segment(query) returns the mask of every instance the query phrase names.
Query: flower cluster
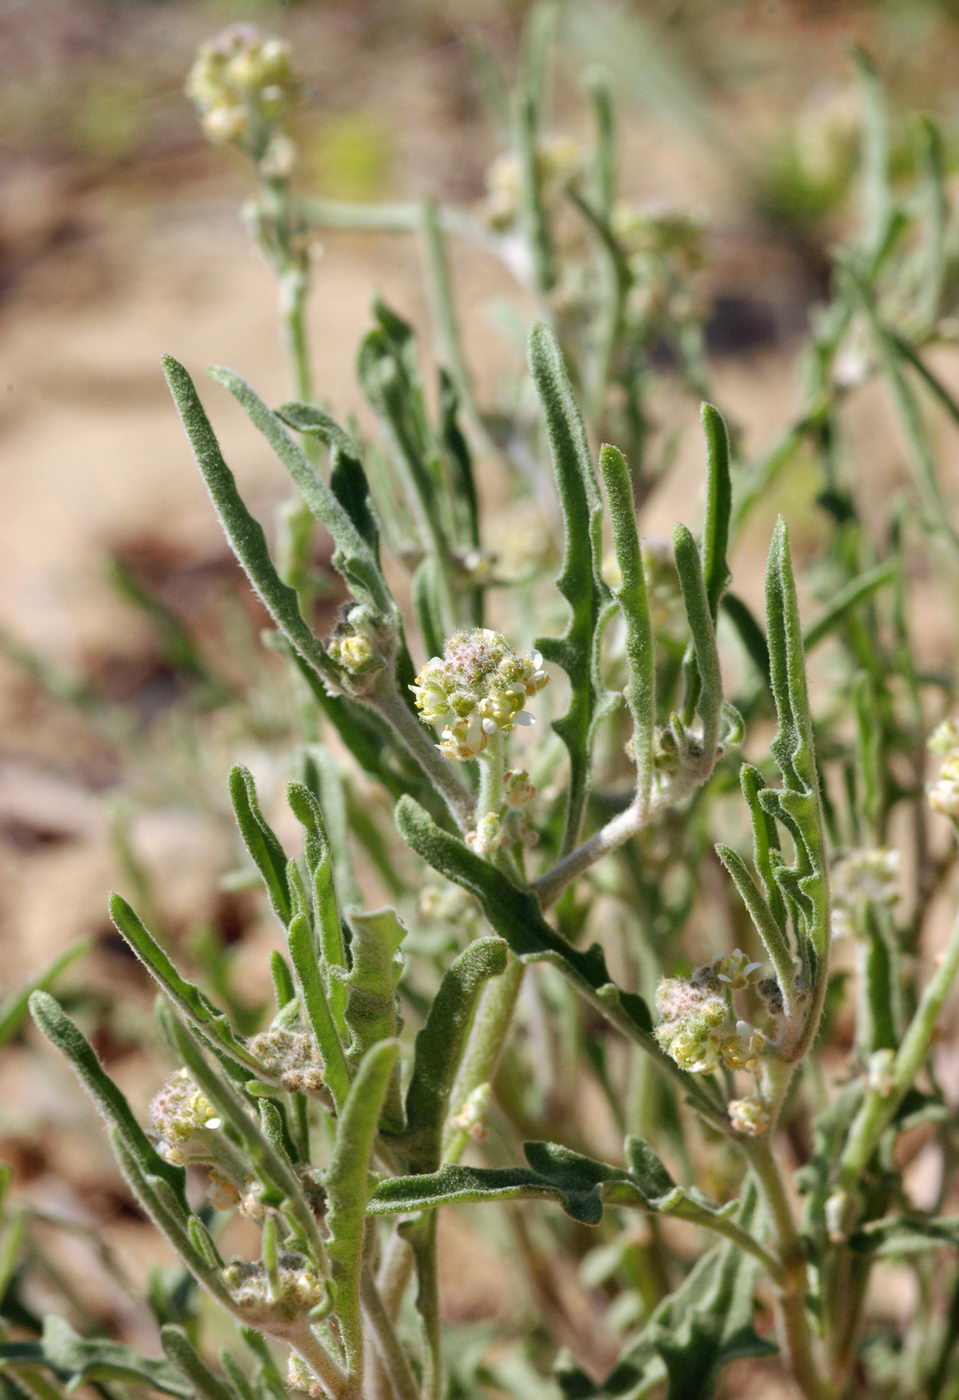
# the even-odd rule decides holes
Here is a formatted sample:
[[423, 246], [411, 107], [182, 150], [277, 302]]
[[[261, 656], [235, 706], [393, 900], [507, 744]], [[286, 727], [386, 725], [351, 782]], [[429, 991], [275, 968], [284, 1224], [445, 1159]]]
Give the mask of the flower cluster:
[[671, 256], [681, 266], [687, 270], [697, 269], [704, 261], [703, 242], [705, 223], [703, 219], [689, 211], [673, 207], [657, 201], [640, 206], [623, 204], [616, 205], [612, 213], [612, 230], [627, 256], [640, 259]]
[[186, 93], [199, 111], [205, 134], [212, 143], [235, 145], [260, 163], [269, 156], [276, 161], [287, 144], [280, 130], [290, 113], [296, 97], [296, 84], [292, 71], [289, 45], [249, 24], [235, 24], [200, 48], [187, 79]]
[[254, 1036], [247, 1042], [248, 1048], [271, 1078], [275, 1079], [286, 1092], [311, 1093], [320, 1092], [324, 1086], [322, 1066], [312, 1035], [303, 1031], [274, 1026], [270, 1029]]
[[290, 1322], [324, 1303], [326, 1296], [326, 1282], [315, 1271], [304, 1256], [292, 1252], [281, 1254], [278, 1261], [278, 1281], [272, 1288], [264, 1265], [259, 1261], [233, 1260], [225, 1267], [223, 1277], [236, 1305], [254, 1326], [284, 1321]]
[[149, 1109], [150, 1122], [157, 1141], [158, 1152], [170, 1161], [181, 1165], [193, 1160], [210, 1158], [210, 1135], [220, 1128], [221, 1122], [210, 1103], [187, 1070], [182, 1068], [174, 1073], [152, 1100]]
[[948, 720], [939, 725], [930, 738], [929, 745], [930, 752], [943, 755], [943, 760], [936, 782], [929, 789], [929, 802], [933, 809], [954, 819], [959, 818], [959, 724], [954, 720]]
[[656, 994], [656, 1005], [662, 1019], [655, 1033], [660, 1045], [681, 1068], [691, 1073], [710, 1073], [722, 1065], [731, 1070], [758, 1071], [760, 1059], [768, 1044], [766, 1034], [744, 1020], [734, 1018], [728, 993], [753, 985], [761, 966], [737, 949], [732, 954], [716, 956], [710, 964], [697, 968], [689, 979], [669, 978], [660, 981]]
[[[518, 217], [522, 193], [522, 169], [519, 156], [514, 152], [504, 152], [495, 159], [486, 172], [487, 198], [484, 207], [484, 216], [489, 226], [497, 232], [506, 232], [512, 229]], [[559, 134], [543, 135], [537, 143], [535, 157], [542, 198], [546, 201], [553, 199], [563, 184], [573, 176], [583, 163], [583, 150], [573, 139]]]
[[728, 1117], [735, 1132], [749, 1136], [759, 1136], [768, 1130], [770, 1120], [768, 1111], [759, 1098], [751, 1096], [746, 1098], [731, 1100], [727, 1106]]
[[420, 671], [412, 688], [418, 710], [426, 724], [445, 722], [438, 748], [446, 757], [465, 760], [478, 757], [487, 748], [492, 735], [510, 733], [516, 725], [533, 724], [533, 717], [523, 709], [524, 701], [546, 686], [548, 679], [538, 652], [524, 658], [516, 654], [502, 635], [488, 628], [454, 633], [447, 642], [443, 658], [433, 657]]
[[865, 904], [890, 906], [898, 899], [897, 881], [900, 863], [900, 852], [894, 848], [868, 848], [850, 851], [838, 859], [832, 869], [830, 882], [833, 899], [831, 920], [833, 936], [840, 936], [855, 930]]

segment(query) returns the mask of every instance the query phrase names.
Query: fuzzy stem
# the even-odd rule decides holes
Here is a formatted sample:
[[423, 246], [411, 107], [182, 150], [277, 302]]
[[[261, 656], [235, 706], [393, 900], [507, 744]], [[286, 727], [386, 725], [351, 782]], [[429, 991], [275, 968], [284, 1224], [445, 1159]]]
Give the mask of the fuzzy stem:
[[819, 1374], [805, 1303], [808, 1281], [802, 1242], [797, 1231], [783, 1181], [782, 1172], [766, 1138], [742, 1141], [743, 1148], [758, 1181], [777, 1242], [781, 1271], [777, 1292], [777, 1324], [794, 1380], [807, 1400], [829, 1400], [831, 1392]]
[[679, 801], [707, 780], [715, 763], [715, 754], [711, 754], [677, 776], [669, 786], [645, 808], [635, 801], [611, 819], [600, 829], [561, 859], [532, 885], [544, 908], [553, 903], [570, 883], [591, 866], [640, 832], [661, 812]]
[[361, 1281], [362, 1301], [367, 1321], [371, 1329], [373, 1341], [396, 1400], [419, 1400], [419, 1389], [388, 1312], [380, 1295], [375, 1282], [368, 1268], [364, 1268]]
[[320, 1382], [331, 1400], [351, 1400], [348, 1379], [320, 1342], [312, 1328], [304, 1319], [302, 1326], [298, 1326], [295, 1333], [288, 1335], [289, 1343]]
[[367, 697], [362, 697], [362, 702], [375, 711], [392, 727], [402, 745], [416, 761], [442, 797], [461, 832], [468, 832], [474, 825], [474, 805], [471, 797], [455, 775], [450, 762], [443, 757], [431, 740], [424, 726], [412, 713], [392, 682]]
[[916, 1011], [890, 1070], [891, 1087], [885, 1094], [877, 1088], [868, 1090], [850, 1130], [837, 1172], [835, 1191], [848, 1192], [855, 1186], [904, 1097], [916, 1079], [928, 1053], [939, 1015], [959, 970], [959, 917], [957, 917], [948, 944], [938, 968], [925, 988]]

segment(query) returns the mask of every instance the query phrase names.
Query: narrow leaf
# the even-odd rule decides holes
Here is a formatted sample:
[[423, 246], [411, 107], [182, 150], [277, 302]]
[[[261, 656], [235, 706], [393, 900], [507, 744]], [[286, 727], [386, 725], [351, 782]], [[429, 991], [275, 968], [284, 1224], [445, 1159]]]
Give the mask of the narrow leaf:
[[633, 742], [637, 772], [637, 793], [643, 809], [649, 806], [654, 774], [656, 704], [656, 678], [653, 634], [639, 538], [635, 522], [633, 492], [626, 460], [617, 448], [607, 445], [601, 449], [599, 461], [611, 520], [613, 541], [621, 581], [613, 592], [624, 619], [627, 680], [624, 693], [633, 723]]
[[229, 543], [254, 588], [277, 625], [307, 664], [329, 683], [336, 683], [336, 670], [303, 618], [295, 591], [282, 582], [272, 561], [262, 527], [250, 514], [237, 489], [235, 480], [223, 457], [217, 440], [188, 373], [176, 360], [168, 356], [162, 361], [166, 378], [200, 470]]
[[564, 521], [565, 541], [563, 563], [555, 583], [571, 609], [566, 631], [561, 638], [538, 638], [537, 645], [545, 657], [563, 667], [570, 679], [570, 698], [567, 713], [552, 724], [569, 751], [570, 772], [563, 849], [564, 854], [576, 843], [588, 794], [590, 747], [595, 724], [609, 704], [599, 673], [598, 639], [602, 617], [611, 596], [602, 578], [602, 503], [590, 457], [585, 431], [558, 342], [552, 332], [542, 324], [533, 327], [529, 342], [529, 367], [542, 407]]

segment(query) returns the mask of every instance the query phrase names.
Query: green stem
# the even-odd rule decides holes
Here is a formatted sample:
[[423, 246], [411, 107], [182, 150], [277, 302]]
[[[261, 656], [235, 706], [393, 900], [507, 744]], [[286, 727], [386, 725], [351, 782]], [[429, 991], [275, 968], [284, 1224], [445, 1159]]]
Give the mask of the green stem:
[[884, 1093], [878, 1088], [868, 1090], [850, 1130], [836, 1176], [835, 1189], [837, 1193], [851, 1192], [854, 1188], [906, 1094], [915, 1081], [928, 1054], [939, 1015], [959, 970], [959, 917], [957, 917], [948, 944], [938, 968], [924, 990], [918, 1007], [894, 1060]]
[[430, 737], [425, 727], [414, 715], [396, 688], [395, 682], [389, 680], [368, 697], [363, 697], [362, 703], [379, 714], [394, 731], [399, 741], [420, 767], [442, 797], [461, 832], [470, 831], [474, 824], [474, 804], [470, 795], [455, 775], [451, 763], [442, 756]]
[[425, 201], [421, 208], [421, 224], [428, 298], [439, 352], [451, 373], [458, 397], [478, 445], [486, 453], [496, 453], [496, 448], [485, 427], [474, 392], [473, 381], [464, 353], [457, 319], [444, 242], [444, 234], [439, 211], [433, 202]]
[[363, 1309], [372, 1334], [373, 1342], [395, 1396], [397, 1400], [420, 1400], [419, 1389], [386, 1307], [368, 1268], [363, 1269], [361, 1284]]
[[830, 1392], [819, 1373], [806, 1307], [808, 1280], [803, 1245], [797, 1230], [784, 1185], [782, 1172], [766, 1137], [749, 1140], [743, 1138], [742, 1146], [757, 1179], [776, 1239], [781, 1271], [777, 1294], [777, 1320], [784, 1350], [787, 1356], [794, 1380], [807, 1400], [829, 1400]]
[[293, 1348], [317, 1378], [331, 1400], [353, 1400], [349, 1392], [349, 1381], [320, 1342], [309, 1323], [304, 1318], [302, 1322], [287, 1338]]

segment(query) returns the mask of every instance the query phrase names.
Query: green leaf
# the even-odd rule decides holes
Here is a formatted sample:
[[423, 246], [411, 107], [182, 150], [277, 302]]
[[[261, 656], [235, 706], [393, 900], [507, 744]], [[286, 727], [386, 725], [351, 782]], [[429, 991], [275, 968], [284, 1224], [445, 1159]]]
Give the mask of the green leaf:
[[613, 593], [622, 613], [625, 629], [627, 680], [624, 693], [633, 723], [633, 742], [637, 772], [637, 793], [643, 809], [649, 806], [654, 774], [656, 703], [656, 683], [654, 643], [640, 544], [635, 521], [633, 491], [626, 460], [617, 448], [607, 445], [601, 449], [599, 461], [611, 521], [613, 542], [621, 579]]
[[123, 1176], [133, 1194], [151, 1221], [178, 1254], [192, 1274], [221, 1302], [228, 1305], [229, 1297], [220, 1279], [219, 1269], [211, 1270], [207, 1255], [198, 1251], [190, 1230], [192, 1220], [183, 1203], [182, 1193], [175, 1190], [167, 1180], [147, 1170], [142, 1159], [116, 1126], [112, 1123], [108, 1129], [111, 1145]]
[[361, 1363], [363, 1335], [361, 1309], [361, 1280], [371, 1159], [379, 1131], [380, 1119], [398, 1062], [399, 1046], [395, 1040], [385, 1040], [372, 1047], [362, 1060], [340, 1116], [330, 1164], [323, 1179], [328, 1198], [327, 1224], [329, 1233], [328, 1248], [334, 1309], [344, 1342], [348, 1369], [354, 1374]]
[[599, 674], [599, 636], [611, 595], [602, 578], [602, 502], [592, 465], [583, 422], [573, 394], [562, 353], [553, 333], [541, 323], [532, 328], [529, 343], [529, 367], [541, 403], [564, 521], [565, 541], [563, 564], [555, 583], [571, 609], [566, 631], [561, 638], [538, 638], [536, 644], [545, 658], [561, 666], [570, 679], [570, 696], [568, 712], [552, 724], [568, 749], [570, 765], [563, 852], [570, 850], [577, 841], [589, 788], [589, 758], [594, 728], [611, 703]]
[[[331, 562], [359, 599], [367, 603], [386, 619], [392, 617], [394, 608], [392, 596], [381, 571], [377, 557], [368, 540], [337, 496], [324, 482], [300, 446], [286, 430], [281, 421], [238, 374], [226, 367], [216, 366], [209, 369], [210, 376], [230, 392], [265, 438], [289, 473], [310, 511], [328, 530], [337, 545]], [[334, 450], [344, 454], [349, 450], [343, 441], [338, 441]]]
[[[723, 1368], [735, 1359], [773, 1355], [778, 1348], [755, 1331], [753, 1317], [756, 1262], [732, 1243], [723, 1243], [701, 1256], [679, 1287], [656, 1307], [639, 1336], [628, 1345], [615, 1369], [598, 1385], [576, 1367], [565, 1367], [556, 1375], [566, 1400], [626, 1400], [647, 1390], [666, 1376], [668, 1400], [710, 1400]], [[737, 1222], [748, 1233], [755, 1214], [755, 1194], [750, 1190], [744, 1197]]]
[[[396, 811], [397, 828], [404, 841], [432, 867], [473, 894], [479, 901], [490, 924], [516, 955], [527, 960], [550, 959], [566, 965], [575, 979], [592, 993], [615, 993], [601, 948], [596, 943], [584, 952], [567, 943], [545, 920], [536, 897], [532, 892], [518, 888], [501, 872], [458, 839], [437, 826], [423, 809], [406, 797], [398, 805]], [[625, 1001], [637, 1027], [648, 1029], [651, 1024], [649, 1013], [641, 998], [626, 994]]]
[[476, 896], [492, 928], [504, 939], [514, 953], [525, 961], [547, 961], [558, 967], [602, 1014], [643, 1049], [682, 1086], [683, 1091], [700, 1113], [714, 1121], [724, 1116], [710, 1097], [663, 1052], [652, 1034], [652, 1021], [648, 1007], [640, 995], [617, 988], [609, 974], [602, 950], [596, 943], [584, 952], [567, 943], [545, 921], [537, 898], [531, 891], [518, 889], [506, 876], [456, 838], [441, 830], [418, 804], [405, 797], [396, 808], [396, 824], [402, 839], [435, 869]]
[[351, 1060], [360, 1060], [373, 1045], [398, 1034], [397, 990], [404, 966], [400, 947], [408, 932], [394, 909], [388, 906], [374, 911], [349, 910], [351, 966], [344, 978], [347, 995], [345, 1019], [352, 1038], [348, 1053]]
[[447, 1164], [434, 1173], [392, 1178], [380, 1183], [370, 1197], [369, 1212], [378, 1215], [433, 1209], [444, 1204], [527, 1199], [556, 1200], [570, 1216], [581, 1223], [595, 1225], [601, 1220], [605, 1201], [611, 1196], [632, 1194], [641, 1203], [641, 1195], [624, 1174], [554, 1144], [528, 1143], [523, 1148], [532, 1167], [499, 1169]]
[[732, 489], [730, 473], [730, 447], [725, 423], [720, 413], [711, 403], [701, 405], [701, 421], [706, 443], [706, 486], [707, 498], [702, 547], [703, 571], [710, 611], [714, 624], [717, 618], [719, 606], [731, 577], [727, 559], [732, 509]]
[[889, 120], [884, 89], [871, 60], [864, 50], [857, 45], [851, 51], [857, 70], [862, 106], [862, 135], [860, 164], [862, 240], [867, 249], [874, 250], [883, 240], [890, 212], [891, 195], [889, 176]]
[[184, 1215], [187, 1211], [185, 1193], [185, 1173], [182, 1167], [170, 1163], [157, 1152], [135, 1118], [123, 1093], [102, 1067], [93, 1049], [74, 1022], [68, 1018], [54, 998], [46, 992], [36, 991], [30, 997], [30, 1012], [39, 1029], [54, 1046], [64, 1054], [106, 1121], [113, 1125], [131, 1152], [142, 1165], [143, 1170], [165, 1181], [174, 1193]]
[[167, 1360], [150, 1358], [121, 1343], [99, 1338], [84, 1338], [77, 1334], [62, 1317], [48, 1316], [44, 1321], [42, 1338], [38, 1341], [0, 1341], [0, 1370], [39, 1366], [50, 1370], [71, 1392], [81, 1386], [104, 1380], [143, 1386], [186, 1400], [193, 1400], [193, 1388]]
[[[421, 383], [417, 369], [410, 326], [378, 302], [375, 309], [380, 325], [365, 337], [360, 348], [357, 371], [361, 386], [380, 422], [393, 464], [402, 481], [405, 498], [413, 515], [423, 550], [437, 561], [443, 581], [450, 562], [450, 547], [441, 517], [441, 494], [437, 490], [439, 483], [433, 469], [432, 447]], [[450, 600], [448, 589], [443, 602], [449, 612]]]
[[959, 1216], [948, 1217], [906, 1216], [869, 1222], [848, 1238], [848, 1247], [856, 1253], [884, 1257], [917, 1254], [944, 1247], [954, 1251], [959, 1245]]
[[769, 687], [769, 656], [765, 636], [753, 613], [745, 602], [737, 594], [727, 593], [722, 598], [723, 610], [735, 628], [746, 652], [763, 682]]
[[507, 945], [499, 938], [483, 938], [475, 941], [459, 954], [447, 970], [429, 1010], [426, 1021], [416, 1036], [413, 1070], [406, 1098], [407, 1127], [403, 1140], [408, 1155], [420, 1171], [433, 1171], [439, 1164], [450, 1097], [475, 1014], [480, 994], [487, 980], [506, 970]]
[[801, 626], [785, 521], [779, 520], [773, 534], [766, 574], [767, 633], [770, 651], [771, 682], [779, 726], [771, 750], [784, 779], [782, 791], [765, 790], [758, 795], [764, 810], [782, 820], [795, 840], [795, 859], [792, 867], [777, 866], [774, 873], [779, 886], [794, 908], [801, 933], [801, 947], [807, 970], [813, 975], [827, 962], [830, 933], [829, 900], [825, 838], [807, 687]]
[[323, 1068], [324, 1079], [330, 1091], [337, 1110], [341, 1109], [347, 1097], [350, 1081], [348, 1068], [320, 971], [309, 920], [303, 916], [297, 916], [291, 923], [288, 933], [288, 945], [296, 982]]
[[199, 1354], [182, 1328], [172, 1325], [161, 1327], [161, 1340], [165, 1354], [174, 1367], [187, 1379], [193, 1388], [191, 1393], [209, 1400], [236, 1400], [233, 1390], [213, 1373]]
[[184, 367], [168, 355], [162, 360], [167, 382], [223, 529], [234, 553], [274, 621], [306, 663], [328, 683], [336, 684], [337, 671], [303, 618], [295, 591], [282, 582], [272, 561], [262, 527], [250, 514], [237, 489], [233, 475], [226, 463], [192, 381]]
[[870, 598], [887, 583], [895, 581], [901, 567], [899, 559], [893, 559], [864, 572], [853, 579], [838, 592], [824, 612], [804, 632], [804, 646], [807, 654], [840, 626], [853, 611]]
[[697, 708], [702, 721], [702, 760], [711, 766], [718, 742], [722, 702], [722, 680], [711, 604], [696, 543], [688, 529], [679, 523], [674, 530], [673, 543], [676, 566], [692, 641], [690, 654], [696, 670], [688, 669], [686, 693], [684, 697], [683, 722], [688, 724]]
[[292, 812], [305, 829], [305, 849], [307, 870], [310, 878], [314, 932], [316, 936], [315, 947], [324, 967], [327, 998], [335, 1024], [340, 1030], [344, 1025], [345, 994], [332, 969], [345, 969], [347, 965], [346, 952], [334, 881], [333, 854], [320, 805], [315, 795], [304, 783], [291, 782], [287, 788], [288, 801]]
[[46, 968], [23, 987], [6, 998], [0, 1006], [0, 1048], [15, 1036], [30, 1013], [30, 999], [35, 991], [48, 991], [51, 986], [68, 967], [91, 950], [92, 944], [88, 938], [74, 944], [51, 961]]
[[797, 964], [786, 933], [777, 922], [767, 901], [742, 858], [726, 845], [717, 842], [715, 849], [723, 865], [733, 880], [773, 966], [785, 1004], [788, 1008], [793, 1002]]
[[656, 1213], [668, 1214], [699, 1223], [721, 1224], [736, 1210], [736, 1202], [720, 1207], [706, 1198], [677, 1186], [653, 1150], [643, 1140], [632, 1138], [626, 1142], [627, 1168], [599, 1162], [556, 1144], [537, 1142], [523, 1144], [529, 1168], [483, 1168], [447, 1163], [434, 1172], [414, 1176], [390, 1178], [380, 1183], [371, 1196], [369, 1210], [373, 1215], [432, 1209], [444, 1204], [521, 1199], [555, 1199], [571, 1217], [585, 1224], [599, 1224], [606, 1204]]
[[109, 901], [109, 912], [115, 927], [169, 999], [187, 1018], [218, 1055], [226, 1057], [239, 1071], [239, 1077], [259, 1068], [255, 1059], [236, 1035], [224, 1013], [195, 985], [182, 977], [171, 960], [142, 923], [134, 911], [121, 896], [114, 894]]
[[292, 916], [287, 876], [287, 859], [279, 840], [263, 816], [259, 804], [253, 777], [248, 769], [238, 764], [231, 769], [229, 777], [229, 789], [235, 817], [246, 848], [262, 876], [272, 908], [286, 928]]

